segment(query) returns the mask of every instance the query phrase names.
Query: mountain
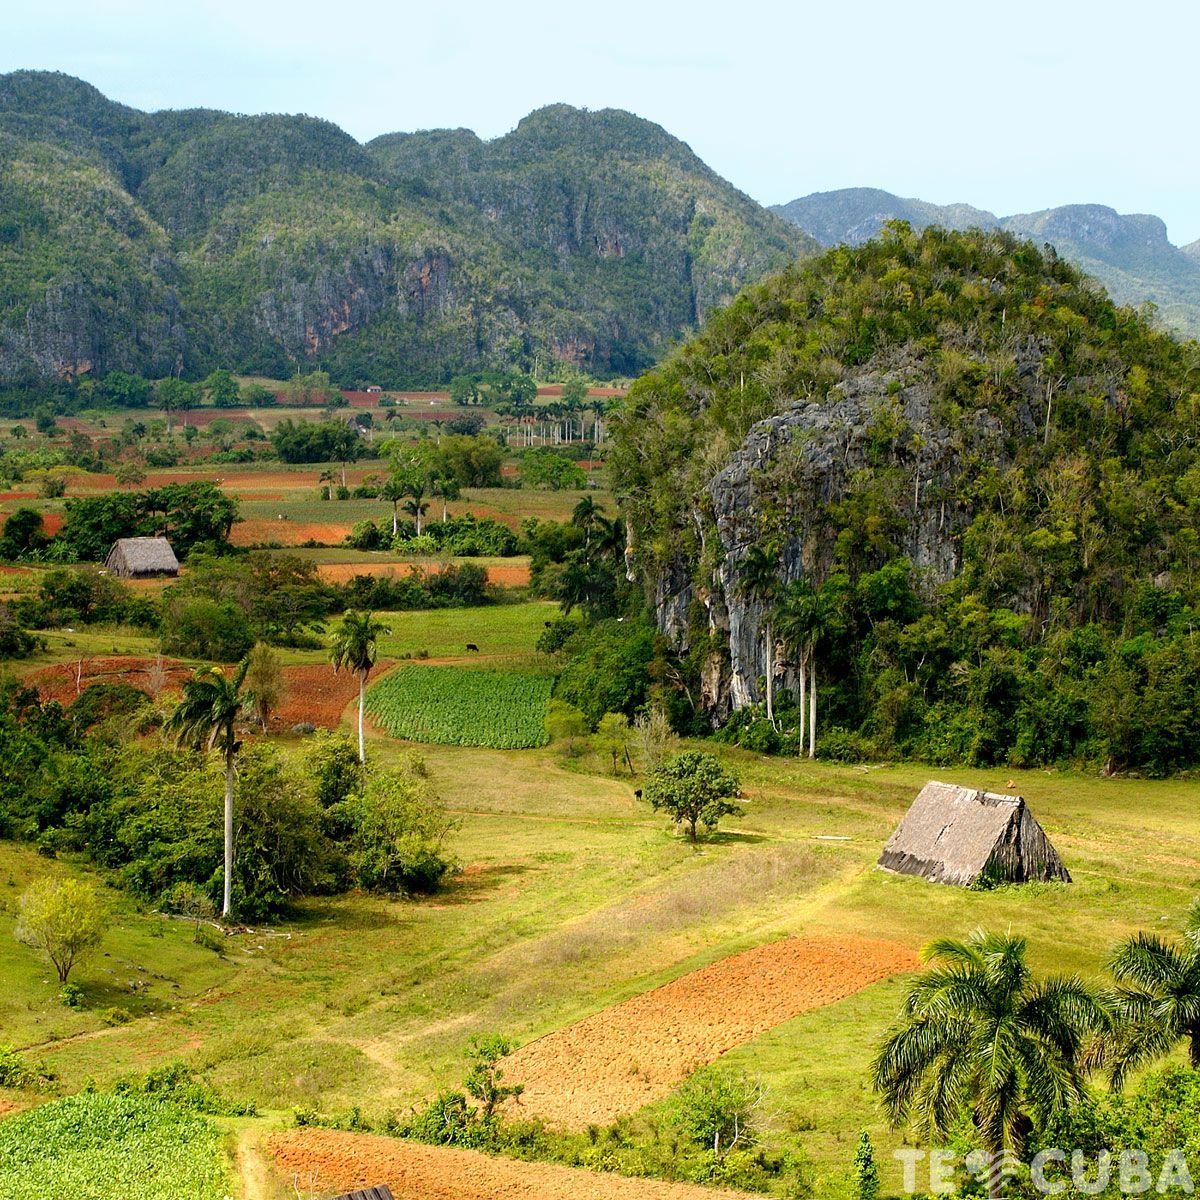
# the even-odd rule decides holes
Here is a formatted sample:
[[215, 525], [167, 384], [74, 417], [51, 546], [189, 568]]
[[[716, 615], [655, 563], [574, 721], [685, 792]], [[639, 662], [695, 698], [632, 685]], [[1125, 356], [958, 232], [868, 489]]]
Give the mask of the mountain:
[[914, 199], [905, 199], [877, 189], [855, 188], [809, 195], [773, 208], [826, 246], [842, 243], [857, 245], [876, 236], [886, 221], [902, 219], [918, 230], [936, 224], [952, 230], [1003, 228], [1041, 244], [1052, 244], [1058, 253], [1100, 281], [1118, 303], [1135, 306], [1153, 302], [1164, 325], [1187, 336], [1200, 336], [1200, 242], [1178, 248], [1168, 241], [1165, 224], [1158, 217], [1136, 214], [1123, 215], [1103, 205], [1073, 205], [1001, 218], [965, 204], [937, 205]]
[[572, 363], [595, 375], [633, 374], [647, 367], [742, 287], [816, 247], [806, 234], [738, 192], [659, 126], [619, 110], [589, 112], [558, 104], [529, 115], [509, 134], [487, 143], [465, 129], [387, 135], [363, 146], [332, 123], [301, 115], [238, 116], [206, 109], [147, 113], [112, 102], [85, 82], [62, 74], [22, 71], [0, 77], [0, 377], [57, 376], [122, 369], [150, 375], [205, 373], [216, 365], [281, 376], [301, 365], [324, 366], [341, 382], [420, 386], [475, 368]]
[[[681, 664], [673, 712], [699, 727], [730, 721], [726, 734], [759, 752], [797, 743], [798, 698], [815, 655], [824, 750], [833, 756], [1025, 765], [1082, 759], [1163, 771], [1174, 761], [1193, 761], [1200, 714], [1194, 681], [1200, 658], [1193, 631], [1200, 590], [1193, 557], [1200, 527], [1192, 497], [1200, 460], [1188, 395], [1200, 363], [1200, 343], [1176, 339], [1113, 302], [1074, 266], [1005, 230], [892, 229], [850, 254], [834, 248], [750, 287], [684, 346], [634, 383], [613, 431], [609, 466], [630, 534], [626, 560], [644, 581], [649, 610]], [[772, 726], [762, 714], [769, 672], [784, 716]]]

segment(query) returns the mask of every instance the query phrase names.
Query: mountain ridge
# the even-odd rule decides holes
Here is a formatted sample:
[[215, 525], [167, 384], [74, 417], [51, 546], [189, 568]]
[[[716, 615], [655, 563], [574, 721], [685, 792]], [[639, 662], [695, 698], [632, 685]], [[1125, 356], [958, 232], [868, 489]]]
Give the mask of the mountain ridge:
[[917, 230], [933, 224], [960, 231], [971, 228], [1000, 229], [1055, 247], [1057, 252], [1103, 283], [1115, 300], [1135, 307], [1153, 302], [1164, 325], [1187, 336], [1200, 336], [1200, 241], [1178, 248], [1169, 241], [1165, 222], [1151, 214], [1122, 214], [1102, 204], [1073, 204], [1003, 217], [965, 203], [939, 205], [913, 198], [904, 198], [877, 188], [853, 188], [811, 194], [771, 208], [812, 235], [821, 245], [859, 244], [875, 236], [888, 220], [905, 220]]
[[112, 101], [86, 82], [61, 73], [17, 72], [0, 77], [0, 376], [11, 379], [121, 370], [200, 375], [217, 365], [276, 375], [322, 365], [340, 382], [419, 386], [446, 382], [452, 373], [479, 368], [543, 369], [559, 362], [598, 376], [635, 375], [744, 286], [816, 247], [812, 239], [723, 180], [668, 131], [631, 113], [550, 105], [529, 114], [509, 133], [486, 142], [465, 129], [386, 134], [363, 145], [331, 122], [304, 115], [237, 115], [210, 109], [142, 111]]

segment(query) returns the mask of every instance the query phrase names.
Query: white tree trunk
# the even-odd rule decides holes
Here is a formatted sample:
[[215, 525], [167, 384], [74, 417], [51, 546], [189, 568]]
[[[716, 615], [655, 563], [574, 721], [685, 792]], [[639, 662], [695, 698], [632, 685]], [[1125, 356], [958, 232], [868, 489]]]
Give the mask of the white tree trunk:
[[361, 764], [365, 762], [364, 719], [366, 671], [360, 671], [359, 676], [360, 688], [358, 722], [359, 759]]
[[233, 869], [233, 804], [234, 782], [234, 764], [232, 755], [227, 755], [226, 762], [224, 808], [224, 867], [222, 916], [228, 918], [231, 912], [232, 879]]
[[817, 714], [816, 654], [814, 646], [810, 647], [809, 662], [809, 759], [815, 759]]
[[799, 703], [800, 717], [798, 734], [800, 747], [804, 747], [806, 732], [807, 706], [807, 651], [801, 655], [799, 678]]
[[769, 625], [765, 629], [766, 645], [766, 712], [768, 721], [774, 726], [774, 713], [773, 709], [774, 691], [774, 665], [773, 660], [774, 642], [773, 631]]

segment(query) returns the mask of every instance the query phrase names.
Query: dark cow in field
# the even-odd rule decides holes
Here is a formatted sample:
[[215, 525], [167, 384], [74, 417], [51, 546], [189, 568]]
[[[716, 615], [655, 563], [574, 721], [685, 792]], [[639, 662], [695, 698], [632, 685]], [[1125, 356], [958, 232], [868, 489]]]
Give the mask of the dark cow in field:
[[466, 651], [471, 652], [480, 653], [478, 645], [472, 643], [468, 643], [466, 646]]

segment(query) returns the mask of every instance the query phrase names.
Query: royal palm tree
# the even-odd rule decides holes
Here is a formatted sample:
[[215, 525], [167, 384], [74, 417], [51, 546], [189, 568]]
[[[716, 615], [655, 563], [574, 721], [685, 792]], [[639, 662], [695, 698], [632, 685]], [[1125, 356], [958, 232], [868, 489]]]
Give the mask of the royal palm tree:
[[372, 613], [347, 611], [334, 632], [330, 647], [332, 663], [336, 672], [344, 667], [359, 674], [358, 738], [360, 763], [365, 763], [364, 718], [365, 704], [365, 685], [370, 672], [377, 660], [377, 638], [389, 631], [389, 627], [375, 619]]
[[394, 539], [398, 532], [398, 506], [407, 494], [405, 488], [404, 482], [392, 476], [381, 485], [378, 495], [381, 500], [391, 503], [393, 512], [392, 535]]
[[739, 571], [742, 590], [760, 605], [763, 616], [762, 622], [766, 662], [766, 718], [774, 725], [774, 692], [775, 656], [774, 605], [780, 589], [778, 551], [776, 547], [753, 544], [742, 560]]
[[1025, 938], [976, 930], [966, 940], [938, 939], [923, 952], [929, 967], [911, 983], [899, 1020], [879, 1049], [872, 1063], [872, 1081], [895, 1128], [913, 1120], [928, 1137], [944, 1137], [965, 1117], [970, 1119], [988, 1157], [988, 1193], [992, 1197], [1000, 1196], [1005, 1152], [1019, 1154], [1032, 1127], [1078, 1102], [1084, 1094], [1083, 1049], [1088, 1038], [1106, 1028], [1108, 1019], [1104, 1005], [1077, 976], [1035, 979], [1027, 965]]
[[1120, 1087], [1131, 1070], [1169, 1054], [1180, 1042], [1186, 1043], [1192, 1069], [1200, 1068], [1200, 900], [1192, 902], [1185, 918], [1182, 943], [1169, 942], [1156, 935], [1142, 932], [1122, 941], [1114, 948], [1108, 964], [1118, 984], [1109, 997], [1116, 1029], [1096, 1057], [1108, 1066], [1113, 1087]]
[[183, 696], [166, 722], [166, 730], [175, 736], [177, 743], [208, 751], [216, 750], [223, 756], [225, 769], [224, 810], [224, 867], [222, 916], [230, 916], [233, 867], [233, 797], [236, 756], [242, 745], [236, 734], [235, 723], [238, 716], [255, 703], [253, 693], [242, 689], [251, 660], [247, 657], [240, 663], [230, 678], [217, 666], [199, 669], [183, 686]]
[[571, 518], [571, 523], [585, 533], [585, 545], [590, 545], [592, 532], [599, 520], [603, 520], [603, 510], [591, 496], [584, 496], [575, 504]]

